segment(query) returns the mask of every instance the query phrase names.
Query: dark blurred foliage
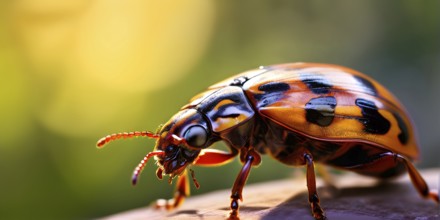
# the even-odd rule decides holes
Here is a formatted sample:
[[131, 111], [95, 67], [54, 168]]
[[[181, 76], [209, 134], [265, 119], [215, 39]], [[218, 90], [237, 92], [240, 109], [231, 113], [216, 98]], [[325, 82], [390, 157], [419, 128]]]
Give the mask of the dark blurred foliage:
[[[422, 160], [417, 164], [419, 168], [438, 167], [440, 138], [436, 131], [440, 123], [440, 102], [438, 96], [440, 92], [440, 2], [432, 0], [420, 1], [407, 0], [399, 1], [308, 1], [196, 1], [177, 3], [151, 2], [87, 1], [19, 0], [0, 2], [0, 103], [0, 176], [0, 219], [62, 219], [93, 218], [148, 205], [157, 198], [171, 197], [173, 187], [155, 177], [153, 161], [148, 164], [136, 188], [130, 186], [130, 176], [133, 169], [154, 144], [154, 140], [138, 139], [114, 142], [100, 151], [94, 145], [101, 136], [114, 132], [137, 130], [153, 130], [171, 116], [194, 95], [210, 85], [231, 75], [263, 65], [300, 61], [330, 63], [351, 67], [372, 76], [391, 90], [406, 106], [417, 127], [422, 150]], [[193, 191], [193, 195], [231, 186], [240, 166], [238, 161], [221, 167], [194, 169], [202, 187]], [[284, 166], [265, 156], [262, 165], [252, 171], [249, 183], [293, 176], [294, 169]], [[216, 147], [225, 148], [221, 143]]]

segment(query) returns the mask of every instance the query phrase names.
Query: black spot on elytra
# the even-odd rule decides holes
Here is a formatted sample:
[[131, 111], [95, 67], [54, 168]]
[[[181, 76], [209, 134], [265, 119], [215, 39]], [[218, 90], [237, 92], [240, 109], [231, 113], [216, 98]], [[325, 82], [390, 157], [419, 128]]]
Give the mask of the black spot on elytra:
[[311, 99], [305, 106], [306, 114], [306, 120], [309, 122], [320, 125], [321, 126], [326, 126], [330, 125], [334, 117], [334, 111], [337, 103], [335, 98], [331, 96], [327, 96], [329, 97], [320, 97]]
[[301, 74], [300, 75], [300, 79], [303, 83], [307, 85], [307, 86], [313, 93], [318, 94], [325, 94], [329, 93], [332, 86], [331, 82], [326, 78], [323, 75], [314, 73], [303, 73]]
[[396, 119], [398, 123], [398, 125], [401, 131], [398, 136], [398, 138], [402, 145], [403, 145], [407, 144], [409, 137], [409, 131], [407, 126], [406, 125], [406, 124], [400, 116], [399, 114], [395, 113], [393, 114]]
[[258, 90], [269, 93], [278, 92], [283, 92], [289, 90], [290, 88], [289, 84], [282, 82], [270, 82], [259, 86], [258, 89]]
[[364, 131], [369, 133], [376, 134], [386, 134], [389, 130], [391, 125], [389, 121], [380, 114], [377, 107], [374, 102], [365, 99], [359, 98], [355, 100], [356, 105], [361, 108], [362, 115], [363, 116], [357, 119], [364, 125]]
[[365, 93], [375, 96], [377, 96], [377, 90], [373, 84], [372, 83], [372, 82], [360, 76], [358, 76], [354, 75], [353, 77], [357, 80], [364, 90]]
[[257, 108], [264, 107], [271, 104], [276, 102], [284, 96], [284, 92], [290, 89], [290, 88], [289, 84], [281, 82], [270, 82], [259, 86], [257, 89], [265, 93], [260, 94], [256, 94], [255, 93], [254, 98], [258, 101]]

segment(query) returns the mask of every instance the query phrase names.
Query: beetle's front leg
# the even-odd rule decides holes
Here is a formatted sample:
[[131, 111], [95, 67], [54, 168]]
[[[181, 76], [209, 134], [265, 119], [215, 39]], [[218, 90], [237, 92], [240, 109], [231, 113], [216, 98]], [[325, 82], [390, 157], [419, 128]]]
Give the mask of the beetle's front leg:
[[155, 207], [156, 208], [158, 209], [163, 208], [167, 210], [171, 210], [181, 205], [186, 197], [190, 195], [190, 190], [188, 178], [187, 173], [185, 170], [184, 173], [178, 177], [178, 178], [174, 195], [173, 199], [168, 200], [164, 199], [161, 199], [157, 200]]
[[[181, 205], [184, 201], [184, 199], [190, 195], [190, 190], [188, 176], [187, 171], [184, 171], [184, 173], [178, 177], [175, 191], [173, 199], [168, 200], [164, 199], [158, 199], [154, 207], [158, 209], [163, 208], [167, 210], [171, 210]], [[229, 162], [237, 155], [238, 151], [234, 150], [230, 152], [226, 152], [218, 150], [212, 149], [204, 149], [194, 164], [200, 166], [206, 166], [221, 165]]]
[[203, 149], [193, 165], [204, 166], [216, 166], [231, 162], [234, 157], [238, 154], [238, 151], [234, 149], [231, 149], [231, 152], [227, 152], [219, 150], [213, 149]]
[[313, 215], [315, 219], [326, 219], [324, 212], [320, 206], [319, 201], [319, 199], [316, 188], [316, 182], [315, 178], [314, 165], [312, 157], [310, 154], [305, 154], [304, 157], [307, 167], [307, 184], [309, 197], [309, 201], [311, 206], [312, 214]]
[[257, 165], [261, 162], [261, 158], [259, 154], [252, 150], [250, 150], [244, 153], [244, 164], [234, 183], [231, 193], [231, 203], [230, 205], [231, 211], [229, 219], [236, 219], [238, 218], [238, 214], [239, 206], [238, 200], [243, 201], [242, 195], [242, 191], [249, 175], [251, 168], [253, 165]]

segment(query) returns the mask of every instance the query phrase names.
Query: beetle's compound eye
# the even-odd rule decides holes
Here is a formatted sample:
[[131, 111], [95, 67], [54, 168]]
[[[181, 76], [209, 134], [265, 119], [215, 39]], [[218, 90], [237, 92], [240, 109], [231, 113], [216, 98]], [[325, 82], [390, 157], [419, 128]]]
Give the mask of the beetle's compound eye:
[[203, 127], [198, 125], [195, 125], [190, 127], [185, 131], [184, 137], [186, 141], [186, 143], [192, 147], [200, 148], [204, 147], [208, 137], [207, 131]]

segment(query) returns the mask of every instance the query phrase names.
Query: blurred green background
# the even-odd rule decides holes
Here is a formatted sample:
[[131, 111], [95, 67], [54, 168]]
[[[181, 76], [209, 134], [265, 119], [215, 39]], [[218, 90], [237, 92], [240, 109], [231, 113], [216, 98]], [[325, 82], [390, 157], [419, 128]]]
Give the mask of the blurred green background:
[[[439, 167], [440, 138], [438, 134], [440, 103], [439, 99], [440, 89], [440, 1], [416, 1], [412, 0], [390, 1], [321, 1], [315, 0], [293, 1], [216, 1], [198, 0], [188, 1], [46, 0], [0, 1], [0, 196], [0, 219], [64, 219], [93, 218], [148, 205], [157, 198], [170, 198], [173, 187], [155, 177], [155, 166], [151, 161], [147, 166], [137, 187], [133, 188], [130, 183], [131, 172], [146, 153], [152, 150], [154, 140], [138, 139], [114, 142], [100, 151], [94, 145], [101, 136], [115, 132], [138, 130], [155, 130], [158, 125], [165, 122], [194, 95], [214, 83], [234, 74], [263, 65], [302, 61], [340, 64], [356, 69], [373, 77], [390, 89], [407, 107], [417, 127], [422, 150], [422, 160], [417, 164], [419, 168]], [[198, 194], [231, 186], [240, 167], [238, 161], [225, 166], [212, 168], [194, 168], [202, 188], [192, 192]], [[252, 171], [249, 182], [254, 182], [289, 177], [294, 171], [264, 156], [262, 166]]]

